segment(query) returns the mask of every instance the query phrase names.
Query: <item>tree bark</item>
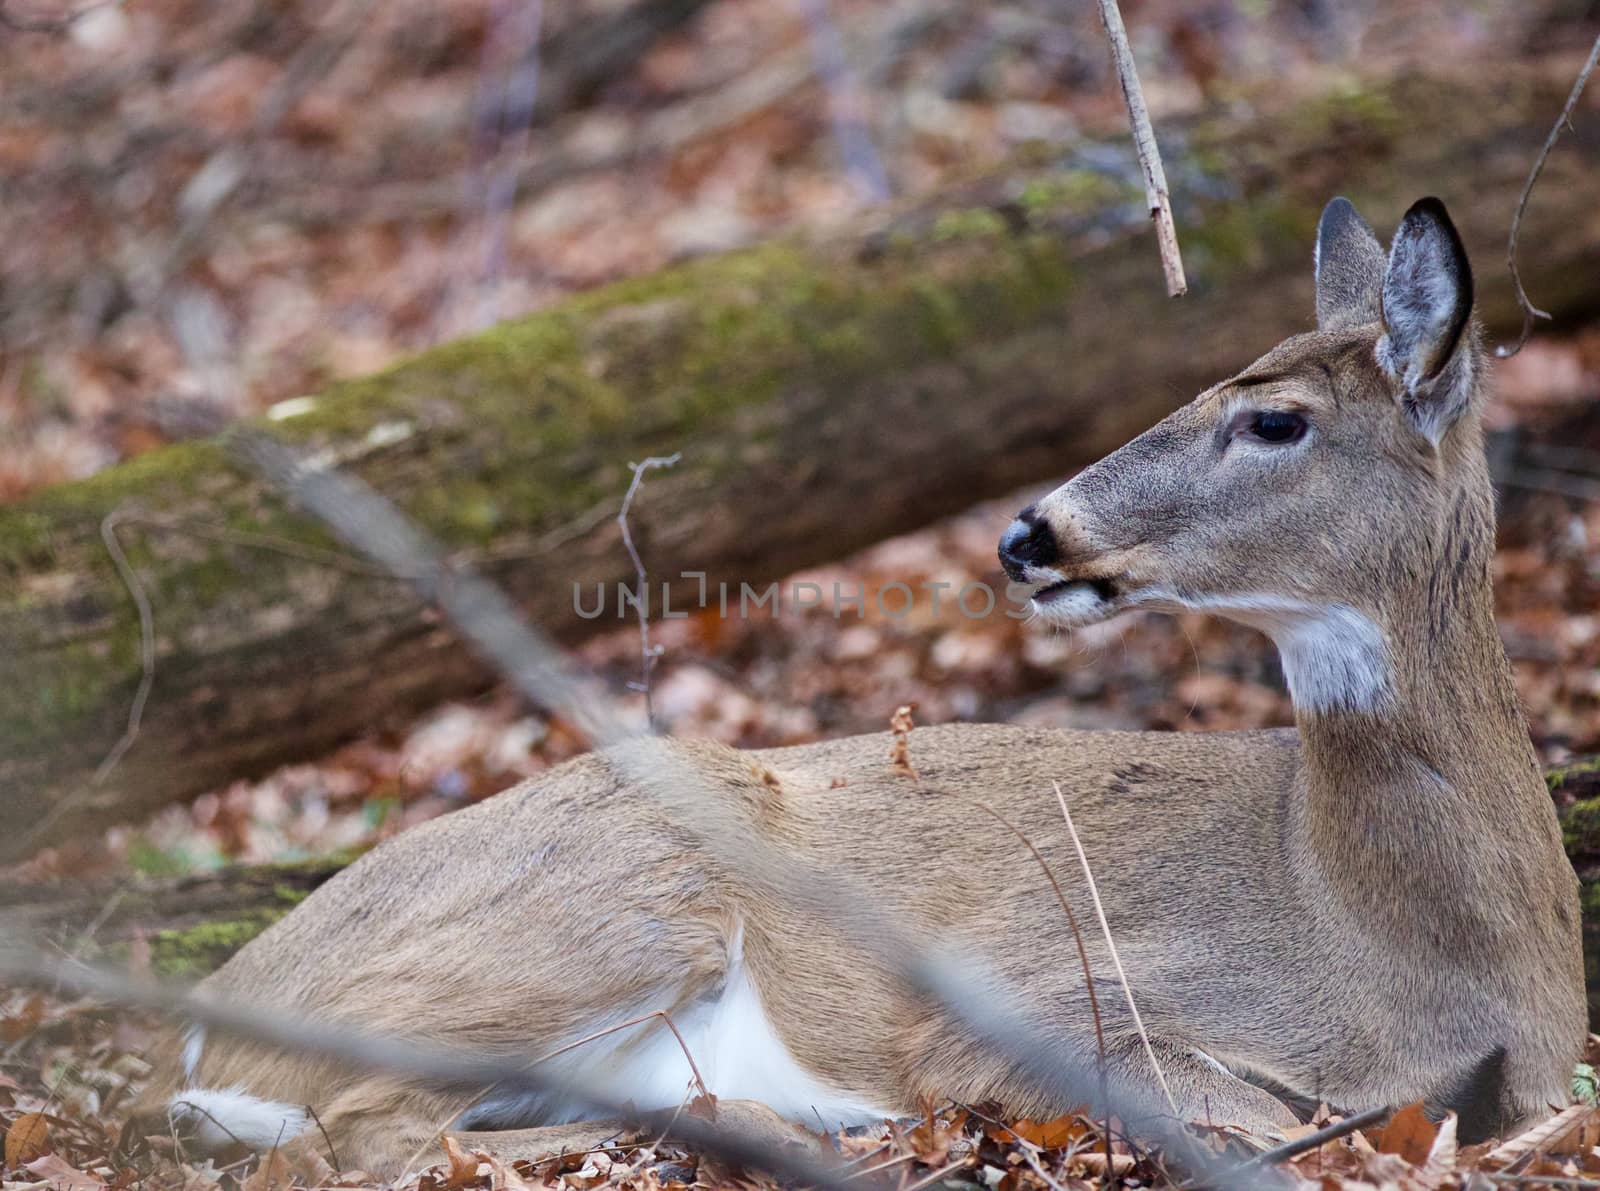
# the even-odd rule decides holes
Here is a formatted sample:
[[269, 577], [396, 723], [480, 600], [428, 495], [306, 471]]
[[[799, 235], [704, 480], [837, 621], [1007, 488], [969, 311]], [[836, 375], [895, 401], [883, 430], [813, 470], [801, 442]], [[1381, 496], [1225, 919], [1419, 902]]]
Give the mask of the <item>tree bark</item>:
[[[682, 450], [678, 467], [653, 474], [629, 521], [656, 579], [703, 571], [710, 586], [764, 583], [1097, 458], [1312, 318], [1310, 247], [1319, 210], [1332, 193], [1350, 193], [1381, 230], [1422, 192], [1444, 195], [1479, 264], [1480, 307], [1496, 333], [1519, 325], [1499, 247], [1526, 170], [1571, 80], [1567, 62], [1479, 69], [1470, 82], [1405, 79], [1167, 129], [1191, 297], [1168, 303], [1129, 146], [1015, 167], [914, 208], [873, 215], [850, 236], [777, 242], [614, 285], [321, 394], [269, 430], [363, 475], [436, 536], [482, 562], [538, 622], [568, 643], [623, 622], [615, 585], [633, 579], [614, 521], [634, 459]], [[489, 682], [490, 675], [399, 583], [308, 552], [331, 544], [209, 441], [166, 448], [0, 511], [0, 800], [11, 821], [0, 855], [13, 855], [305, 757]], [[1600, 126], [1581, 120], [1552, 156], [1523, 227], [1521, 263], [1531, 294], [1560, 318], [1600, 308], [1600, 233], [1591, 202]], [[150, 605], [155, 672], [136, 738], [103, 782], [94, 776], [126, 727], [142, 675], [139, 611], [101, 536], [109, 514], [131, 519], [115, 531]], [[592, 608], [598, 583], [609, 593], [602, 617], [576, 614], [575, 587]]]

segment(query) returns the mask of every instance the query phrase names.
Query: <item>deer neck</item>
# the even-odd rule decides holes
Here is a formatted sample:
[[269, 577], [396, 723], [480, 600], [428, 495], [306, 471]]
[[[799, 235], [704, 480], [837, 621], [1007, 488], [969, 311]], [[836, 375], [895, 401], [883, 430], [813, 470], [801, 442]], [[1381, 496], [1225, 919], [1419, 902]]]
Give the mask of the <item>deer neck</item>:
[[[1295, 701], [1304, 762], [1294, 790], [1296, 843], [1305, 862], [1342, 903], [1364, 916], [1409, 920], [1433, 940], [1457, 934], [1442, 922], [1513, 925], [1517, 916], [1505, 898], [1516, 872], [1547, 864], [1552, 815], [1494, 619], [1490, 573], [1493, 545], [1492, 500], [1485, 477], [1481, 486], [1468, 486], [1403, 558], [1374, 559], [1376, 570], [1399, 579], [1368, 612], [1344, 606], [1273, 629]], [[1418, 920], [1418, 898], [1438, 911]]]

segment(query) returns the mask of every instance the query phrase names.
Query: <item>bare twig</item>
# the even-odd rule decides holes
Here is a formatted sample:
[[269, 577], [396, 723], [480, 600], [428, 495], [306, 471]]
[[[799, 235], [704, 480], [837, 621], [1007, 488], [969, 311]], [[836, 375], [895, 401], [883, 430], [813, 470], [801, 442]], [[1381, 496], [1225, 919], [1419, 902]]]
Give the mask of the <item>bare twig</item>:
[[137, 740], [156, 673], [156, 649], [153, 608], [143, 582], [129, 560], [116, 530], [130, 525], [267, 551], [387, 582], [405, 581], [405, 576], [340, 553], [273, 535], [227, 529], [202, 523], [155, 517], [133, 510], [115, 509], [102, 520], [100, 533], [104, 546], [137, 612], [140, 632], [140, 677], [126, 717], [124, 730], [88, 781], [59, 800], [45, 815], [28, 827], [11, 846], [15, 855], [27, 852], [35, 841], [104, 784]]
[[1551, 320], [1552, 314], [1533, 305], [1524, 288], [1517, 262], [1518, 243], [1522, 221], [1532, 191], [1563, 128], [1571, 126], [1571, 114], [1600, 58], [1600, 35], [1597, 39], [1577, 77], [1560, 114], [1549, 132], [1522, 189], [1514, 215], [1508, 240], [1507, 264], [1524, 317], [1521, 331], [1515, 344], [1497, 346], [1495, 353], [1498, 358], [1508, 358], [1520, 351], [1530, 336], [1535, 319]]
[[341, 1172], [341, 1164], [334, 1146], [328, 1132], [314, 1106], [307, 1104], [302, 1106], [311, 1117], [317, 1128], [328, 1151], [329, 1164], [337, 1174]]
[[1149, 1061], [1159, 1084], [1175, 1117], [1182, 1117], [1155, 1054], [1136, 1004], [1105, 915], [1094, 877], [1082, 844], [1074, 825], [1059, 782], [1054, 782], [1053, 787], [1071, 839], [1081, 864], [1098, 920], [1124, 992], [1131, 1015]]
[[1109, 40], [1113, 59], [1129, 115], [1131, 129], [1144, 178], [1147, 207], [1155, 225], [1161, 259], [1169, 297], [1181, 297], [1187, 292], [1187, 285], [1177, 239], [1164, 170], [1117, 0], [1099, 0], [1100, 15]]
[[124, 517], [115, 509], [102, 520], [100, 533], [104, 544], [123, 583], [136, 607], [140, 631], [140, 656], [141, 676], [129, 709], [123, 732], [104, 757], [88, 781], [66, 796], [23, 832], [14, 846], [17, 852], [26, 852], [36, 839], [103, 785], [137, 739], [155, 675], [155, 646], [153, 612], [142, 582], [129, 561], [115, 530]]
[[902, 1191], [918, 1191], [935, 1183], [958, 1170], [971, 1166], [975, 1160], [972, 1156], [968, 1155], [951, 1162], [945, 1166], [930, 1173], [904, 1187]]
[[155, 670], [155, 652], [153, 614], [149, 599], [137, 574], [132, 567], [116, 535], [116, 528], [120, 519], [118, 512], [114, 511], [104, 518], [101, 525], [101, 537], [119, 574], [136, 605], [140, 629], [140, 650], [141, 678], [130, 707], [124, 732], [97, 768], [92, 780], [94, 785], [102, 784], [136, 740], [142, 721], [143, 712], [153, 685]]
[[676, 452], [666, 457], [651, 456], [639, 463], [629, 463], [633, 476], [624, 498], [617, 520], [625, 547], [634, 567], [638, 585], [636, 606], [641, 640], [641, 681], [630, 686], [643, 693], [647, 722], [653, 730], [654, 724], [651, 684], [653, 670], [660, 653], [660, 647], [652, 647], [649, 636], [648, 585], [646, 570], [631, 535], [627, 518], [633, 501], [641, 485], [645, 473], [652, 468], [669, 468], [680, 461], [681, 453]]
[[669, 1014], [662, 1010], [655, 1010], [592, 1033], [540, 1056], [534, 1063], [543, 1063], [570, 1051], [616, 1032], [659, 1018], [667, 1027], [677, 1041], [690, 1069], [694, 1083], [702, 1096], [710, 1097], [711, 1093], [681, 1033]]
[[[1025, 1161], [1052, 1191], [1066, 1191], [1064, 1185], [1047, 1172], [1043, 1164], [1031, 1145], [1023, 1144], [1020, 1149]], [[1108, 1134], [1106, 1152], [1109, 1160], [1111, 1154], [1110, 1145], [1110, 1139]]]
[[1303, 1137], [1290, 1141], [1261, 1153], [1245, 1162], [1242, 1167], [1269, 1166], [1314, 1150], [1331, 1141], [1339, 1139], [1367, 1126], [1379, 1123], [1388, 1117], [1392, 1111], [1388, 1106], [1380, 1106], [1344, 1118]]

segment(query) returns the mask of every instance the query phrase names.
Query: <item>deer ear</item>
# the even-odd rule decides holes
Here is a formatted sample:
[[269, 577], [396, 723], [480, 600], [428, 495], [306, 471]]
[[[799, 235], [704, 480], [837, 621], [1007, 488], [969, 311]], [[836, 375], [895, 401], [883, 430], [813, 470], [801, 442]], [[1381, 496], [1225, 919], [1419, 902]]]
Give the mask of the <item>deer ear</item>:
[[1319, 330], [1337, 330], [1379, 321], [1380, 313], [1380, 295], [1386, 269], [1382, 246], [1348, 199], [1337, 197], [1328, 203], [1320, 219], [1315, 251], [1316, 312]]
[[1437, 444], [1466, 408], [1472, 392], [1475, 366], [1467, 332], [1473, 301], [1473, 281], [1465, 250], [1442, 202], [1432, 197], [1420, 200], [1407, 211], [1394, 238], [1382, 286], [1382, 318], [1384, 334], [1377, 344], [1377, 360], [1399, 387], [1401, 402], [1421, 431]]

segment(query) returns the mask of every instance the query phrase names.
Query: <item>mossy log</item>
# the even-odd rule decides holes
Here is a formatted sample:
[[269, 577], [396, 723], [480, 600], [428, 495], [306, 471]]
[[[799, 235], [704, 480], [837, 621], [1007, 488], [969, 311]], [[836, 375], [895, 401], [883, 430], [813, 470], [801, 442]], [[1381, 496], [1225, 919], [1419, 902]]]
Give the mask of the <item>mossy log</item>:
[[1581, 881], [1585, 968], [1589, 998], [1591, 1026], [1600, 1022], [1600, 757], [1589, 757], [1549, 770], [1546, 776], [1553, 794], [1563, 804], [1562, 821], [1564, 844]]
[[126, 957], [139, 939], [148, 949], [150, 965], [161, 975], [195, 977], [206, 974], [296, 905], [354, 858], [354, 853], [341, 853], [301, 862], [227, 868], [214, 872], [167, 878], [148, 877], [59, 888], [33, 883], [0, 883], [0, 927], [9, 935], [61, 946], [82, 959], [94, 956]]
[[[766, 582], [1099, 457], [1281, 336], [1307, 328], [1312, 307], [1309, 245], [1320, 208], [1333, 192], [1352, 194], [1381, 229], [1422, 192], [1445, 196], [1480, 264], [1480, 307], [1498, 332], [1520, 323], [1498, 260], [1517, 192], [1572, 77], [1565, 60], [1447, 80], [1406, 78], [1236, 113], [1165, 128], [1191, 297], [1168, 303], [1131, 152], [1121, 144], [1016, 165], [915, 208], [875, 214], [853, 233], [818, 242], [788, 240], [695, 262], [585, 294], [540, 314], [425, 353], [385, 373], [332, 387], [268, 429], [363, 475], [442, 541], [479, 558], [536, 621], [569, 643], [619, 622], [616, 600], [595, 620], [574, 614], [574, 586], [632, 580], [613, 519], [629, 477], [627, 461], [682, 450], [682, 464], [652, 476], [630, 522], [656, 577], [704, 571], [708, 583]], [[12, 826], [0, 848], [12, 855], [307, 756], [490, 681], [484, 667], [400, 584], [281, 544], [330, 544], [212, 441], [163, 449], [0, 510], [0, 795]], [[1551, 158], [1521, 234], [1523, 274], [1535, 300], [1561, 318], [1600, 307], [1600, 226], [1592, 199], [1600, 151], [1600, 121], [1581, 119]], [[101, 536], [111, 513], [130, 519], [117, 532], [153, 612], [156, 666], [138, 737], [105, 782], [94, 775], [125, 726], [141, 677], [139, 615]]]

